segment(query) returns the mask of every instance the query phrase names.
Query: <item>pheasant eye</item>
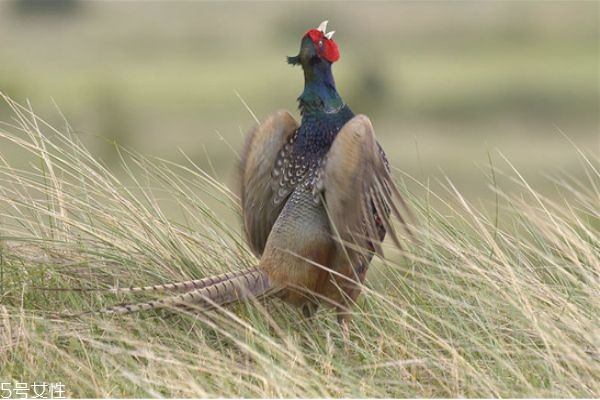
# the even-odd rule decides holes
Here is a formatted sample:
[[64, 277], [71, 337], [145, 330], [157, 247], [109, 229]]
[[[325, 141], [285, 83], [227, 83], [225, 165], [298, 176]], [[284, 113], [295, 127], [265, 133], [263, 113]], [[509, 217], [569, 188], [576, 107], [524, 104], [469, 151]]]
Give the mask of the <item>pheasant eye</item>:
[[323, 47], [323, 40], [319, 40], [318, 45], [320, 46], [318, 47]]

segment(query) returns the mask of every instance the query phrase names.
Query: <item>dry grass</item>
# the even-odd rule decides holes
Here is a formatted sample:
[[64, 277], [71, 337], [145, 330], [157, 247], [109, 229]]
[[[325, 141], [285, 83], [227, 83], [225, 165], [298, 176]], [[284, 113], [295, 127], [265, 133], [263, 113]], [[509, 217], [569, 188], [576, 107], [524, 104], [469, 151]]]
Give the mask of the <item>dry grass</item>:
[[[448, 179], [445, 193], [433, 193], [423, 184], [423, 195], [408, 198], [421, 222], [420, 245], [412, 245], [403, 252], [388, 247], [386, 259], [375, 263], [352, 323], [350, 342], [345, 344], [331, 313], [323, 310], [310, 325], [298, 317], [298, 312], [274, 301], [235, 307], [206, 315], [194, 315], [170, 310], [118, 317], [64, 318], [59, 312], [90, 310], [125, 299], [96, 289], [182, 280], [242, 267], [255, 262], [242, 241], [237, 227], [224, 225], [216, 214], [198, 200], [197, 192], [208, 193], [237, 210], [234, 194], [191, 163], [179, 165], [121, 150], [122, 166], [134, 185], [126, 185], [89, 154], [73, 135], [48, 126], [29, 109], [4, 98], [15, 119], [0, 128], [0, 162], [7, 151], [18, 152], [34, 160], [27, 169], [18, 169], [3, 161], [0, 171], [0, 382], [63, 382], [69, 396], [80, 397], [268, 397], [461, 397], [566, 397], [597, 396], [600, 391], [600, 237], [600, 177], [597, 160], [581, 152], [579, 158], [586, 182], [567, 177], [554, 179], [557, 196], [552, 200], [541, 196], [506, 162], [509, 171], [503, 175], [519, 184], [521, 191], [507, 194], [494, 185], [498, 201], [489, 211], [463, 198]], [[174, 224], [160, 211], [159, 200], [176, 204], [187, 224]], [[90, 291], [46, 291], [39, 287], [86, 288]]]

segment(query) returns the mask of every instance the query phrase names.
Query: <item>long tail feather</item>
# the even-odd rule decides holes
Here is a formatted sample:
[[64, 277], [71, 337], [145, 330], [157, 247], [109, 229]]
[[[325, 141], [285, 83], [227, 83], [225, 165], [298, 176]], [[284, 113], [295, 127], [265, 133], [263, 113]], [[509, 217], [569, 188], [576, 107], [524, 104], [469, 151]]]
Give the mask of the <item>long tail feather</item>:
[[147, 286], [123, 288], [115, 288], [109, 290], [112, 292], [122, 294], [146, 292], [186, 292], [207, 287], [212, 286], [221, 282], [227, 281], [245, 273], [246, 270], [231, 272], [201, 279], [178, 282], [166, 284]]
[[243, 269], [242, 271], [230, 272], [214, 276], [201, 279], [184, 281], [172, 283], [148, 286], [130, 287], [104, 289], [100, 288], [63, 288], [41, 287], [36, 287], [37, 290], [52, 291], [85, 292], [108, 292], [118, 294], [131, 294], [144, 292], [148, 293], [165, 292], [186, 292], [211, 286], [224, 281], [232, 279], [245, 272]]
[[256, 267], [252, 267], [238, 272], [219, 275], [214, 277], [201, 280], [207, 282], [212, 279], [212, 283], [199, 288], [195, 288], [184, 293], [146, 302], [119, 305], [84, 314], [123, 314], [169, 307], [192, 306], [199, 309], [208, 310], [236, 302], [244, 301], [249, 298], [256, 298], [271, 295], [278, 291], [271, 285], [266, 274]]

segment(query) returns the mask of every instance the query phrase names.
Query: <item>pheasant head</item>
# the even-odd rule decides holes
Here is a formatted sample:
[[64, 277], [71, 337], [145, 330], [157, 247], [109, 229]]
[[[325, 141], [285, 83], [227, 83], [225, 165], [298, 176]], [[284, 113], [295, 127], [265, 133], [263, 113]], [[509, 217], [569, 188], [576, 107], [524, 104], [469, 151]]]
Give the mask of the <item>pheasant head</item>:
[[[308, 30], [302, 37], [299, 55], [286, 58], [290, 65], [301, 65], [304, 71], [305, 85], [304, 90], [299, 99], [300, 109], [303, 116], [318, 113], [324, 113], [328, 114], [335, 113], [343, 108], [344, 103], [337, 92], [332, 72], [332, 64], [338, 60], [340, 56], [338, 46], [332, 38], [334, 31], [327, 32], [326, 29], [328, 21], [324, 21], [315, 29]], [[334, 126], [340, 125], [343, 121], [333, 121]]]
[[328, 21], [323, 21], [318, 28], [308, 30], [304, 35], [301, 42], [300, 53], [296, 56], [286, 58], [289, 64], [296, 65], [300, 64], [304, 67], [308, 66], [317, 62], [333, 63], [339, 59], [339, 50], [337, 44], [332, 38], [335, 31], [326, 32], [326, 29]]

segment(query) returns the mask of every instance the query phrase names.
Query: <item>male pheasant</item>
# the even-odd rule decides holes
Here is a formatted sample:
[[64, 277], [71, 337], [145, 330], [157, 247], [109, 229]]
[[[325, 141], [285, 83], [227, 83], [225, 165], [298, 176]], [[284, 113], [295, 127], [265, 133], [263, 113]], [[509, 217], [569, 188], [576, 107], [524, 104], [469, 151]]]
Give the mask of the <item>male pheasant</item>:
[[336, 307], [340, 324], [349, 318], [349, 306], [356, 300], [373, 254], [380, 251], [380, 243], [388, 230], [398, 243], [389, 218], [393, 213], [410, 233], [397, 205], [401, 205], [405, 214], [409, 212], [391, 178], [385, 154], [376, 140], [370, 120], [364, 115], [355, 115], [338, 94], [332, 73], [332, 64], [339, 59], [338, 45], [332, 40], [333, 31], [326, 33], [326, 20], [318, 28], [307, 31], [302, 38], [299, 55], [287, 59], [290, 65], [302, 65], [305, 81], [304, 91], [298, 99], [302, 118], [300, 126], [288, 111], [280, 110], [270, 115], [248, 135], [239, 167], [239, 179], [244, 229], [250, 247], [260, 259], [256, 267], [199, 280], [142, 288], [131, 288], [126, 291], [176, 291], [184, 293], [144, 303], [117, 306], [99, 311], [103, 313], [131, 312], [170, 306], [175, 307], [193, 304], [203, 309], [216, 307], [248, 298], [273, 295], [301, 308], [305, 316], [311, 316], [320, 303]]

